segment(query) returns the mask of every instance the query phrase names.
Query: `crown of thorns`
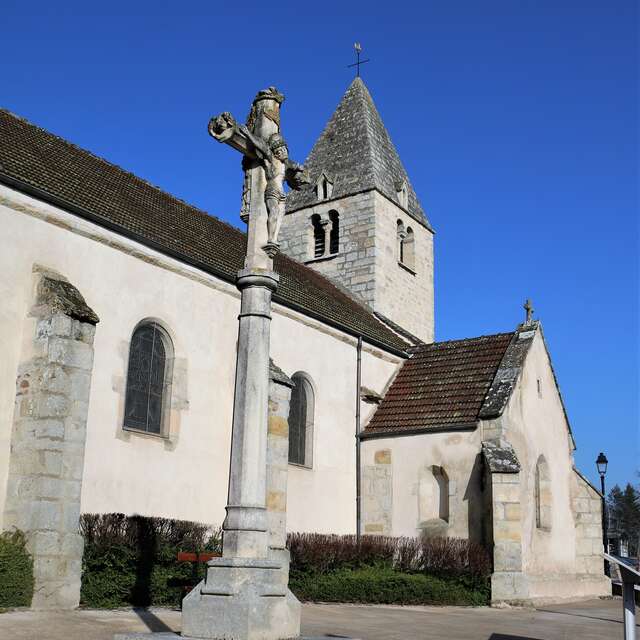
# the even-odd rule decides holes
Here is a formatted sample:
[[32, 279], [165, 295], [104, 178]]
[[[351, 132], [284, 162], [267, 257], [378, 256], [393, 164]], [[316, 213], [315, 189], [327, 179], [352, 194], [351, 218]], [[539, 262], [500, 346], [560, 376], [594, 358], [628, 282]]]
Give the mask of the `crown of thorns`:
[[268, 139], [268, 143], [271, 150], [274, 151], [278, 148], [287, 146], [285, 139], [279, 133], [273, 133]]

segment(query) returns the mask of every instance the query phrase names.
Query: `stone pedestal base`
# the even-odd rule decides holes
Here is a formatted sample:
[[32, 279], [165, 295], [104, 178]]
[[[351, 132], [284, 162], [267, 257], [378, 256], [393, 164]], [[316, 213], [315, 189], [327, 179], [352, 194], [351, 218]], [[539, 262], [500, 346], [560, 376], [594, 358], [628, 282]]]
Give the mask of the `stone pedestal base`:
[[287, 571], [280, 562], [273, 560], [230, 558], [222, 557], [209, 562], [206, 579], [187, 595], [183, 602], [182, 615], [182, 637], [200, 640], [291, 640], [299, 637], [300, 623], [300, 603], [287, 587]]

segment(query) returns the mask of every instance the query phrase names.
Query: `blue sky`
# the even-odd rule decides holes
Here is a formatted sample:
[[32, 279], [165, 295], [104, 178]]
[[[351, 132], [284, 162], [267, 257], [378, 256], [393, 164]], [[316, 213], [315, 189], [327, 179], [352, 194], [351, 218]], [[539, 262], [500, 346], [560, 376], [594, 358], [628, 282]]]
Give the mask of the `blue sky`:
[[353, 42], [359, 39], [370, 62], [362, 73], [436, 232], [436, 334], [442, 340], [510, 330], [523, 318], [522, 301], [531, 296], [544, 329], [578, 445], [576, 463], [591, 479], [596, 480], [594, 460], [601, 449], [611, 460], [607, 483], [633, 481], [640, 455], [638, 360], [638, 127], [637, 8], [633, 0], [508, 0], [373, 3], [369, 2], [276, 3], [158, 2], [100, 3], [27, 3], [4, 0], [0, 43], [1, 105], [237, 225], [241, 180], [238, 158], [206, 136], [208, 117], [226, 109], [244, 118], [256, 90], [274, 84], [287, 95], [282, 124], [293, 158], [304, 159], [352, 78]]

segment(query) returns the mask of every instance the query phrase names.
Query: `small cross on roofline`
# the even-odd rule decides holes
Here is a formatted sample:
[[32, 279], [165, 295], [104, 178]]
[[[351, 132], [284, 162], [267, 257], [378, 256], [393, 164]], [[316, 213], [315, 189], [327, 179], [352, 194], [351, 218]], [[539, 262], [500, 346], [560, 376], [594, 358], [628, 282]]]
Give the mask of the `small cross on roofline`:
[[532, 305], [531, 299], [527, 299], [523, 307], [525, 309], [526, 315], [525, 324], [531, 324], [533, 320], [533, 315], [534, 309]]

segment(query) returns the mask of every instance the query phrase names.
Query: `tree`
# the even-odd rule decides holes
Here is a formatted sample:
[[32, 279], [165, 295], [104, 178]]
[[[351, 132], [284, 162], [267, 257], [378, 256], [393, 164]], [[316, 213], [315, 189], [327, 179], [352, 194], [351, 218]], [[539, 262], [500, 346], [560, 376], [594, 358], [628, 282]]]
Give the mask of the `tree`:
[[623, 490], [616, 484], [611, 490], [607, 499], [607, 507], [609, 515], [609, 525], [610, 531], [615, 531], [628, 540], [630, 556], [637, 557], [639, 541], [638, 536], [640, 529], [640, 491], [634, 487], [629, 482]]

